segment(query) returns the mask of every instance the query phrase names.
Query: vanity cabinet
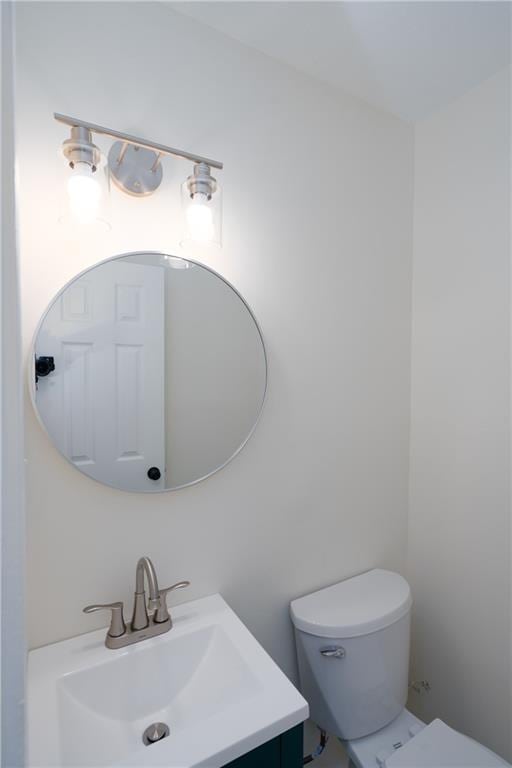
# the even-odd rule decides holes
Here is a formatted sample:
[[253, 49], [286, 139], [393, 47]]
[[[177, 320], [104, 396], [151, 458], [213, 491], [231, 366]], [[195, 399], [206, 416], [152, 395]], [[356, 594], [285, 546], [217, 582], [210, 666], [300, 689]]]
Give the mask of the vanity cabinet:
[[300, 724], [243, 756], [227, 764], [224, 768], [302, 768], [303, 762], [303, 725]]

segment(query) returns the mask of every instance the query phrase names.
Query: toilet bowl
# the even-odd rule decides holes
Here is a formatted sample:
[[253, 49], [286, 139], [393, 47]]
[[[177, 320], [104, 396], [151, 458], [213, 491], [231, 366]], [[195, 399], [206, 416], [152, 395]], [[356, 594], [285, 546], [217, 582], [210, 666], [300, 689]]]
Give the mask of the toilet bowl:
[[386, 570], [375, 569], [298, 599], [291, 602], [291, 617], [294, 624], [301, 688], [310, 706], [310, 718], [321, 728], [342, 740], [353, 766], [357, 768], [448, 768], [453, 766], [483, 768], [511, 765], [477, 742], [455, 731], [438, 719], [427, 725], [405, 708], [408, 692], [410, 618], [412, 599], [409, 585], [400, 575]]

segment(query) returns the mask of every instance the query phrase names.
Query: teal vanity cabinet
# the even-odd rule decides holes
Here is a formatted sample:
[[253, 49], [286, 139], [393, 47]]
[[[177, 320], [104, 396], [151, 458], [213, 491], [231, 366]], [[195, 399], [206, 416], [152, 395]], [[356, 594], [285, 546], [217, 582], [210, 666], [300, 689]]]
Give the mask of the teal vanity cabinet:
[[224, 768], [302, 768], [303, 762], [303, 725], [300, 724], [243, 756], [227, 764]]

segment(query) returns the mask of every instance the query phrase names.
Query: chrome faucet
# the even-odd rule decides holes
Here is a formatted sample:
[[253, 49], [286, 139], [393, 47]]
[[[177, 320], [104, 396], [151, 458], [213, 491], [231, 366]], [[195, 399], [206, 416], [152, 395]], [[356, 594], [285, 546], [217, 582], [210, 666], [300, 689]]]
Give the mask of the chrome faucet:
[[160, 597], [157, 576], [152, 562], [149, 557], [141, 557], [137, 563], [136, 572], [136, 583], [134, 599], [133, 613], [131, 625], [132, 630], [138, 630], [145, 629], [149, 624], [149, 617], [146, 606], [145, 581], [144, 576], [146, 575], [148, 583], [149, 597], [148, 606], [151, 611], [156, 611], [160, 606]]
[[[117, 649], [164, 633], [170, 630], [172, 626], [172, 620], [167, 607], [167, 594], [172, 591], [190, 586], [190, 581], [179, 582], [165, 589], [159, 589], [155, 568], [150, 558], [145, 556], [139, 559], [136, 569], [136, 581], [132, 619], [130, 624], [126, 626], [123, 614], [123, 602], [104, 604], [90, 605], [83, 609], [83, 613], [90, 613], [105, 609], [111, 610], [111, 623], [105, 639], [105, 645], [111, 649]], [[146, 605], [145, 578], [147, 578], [149, 597]]]

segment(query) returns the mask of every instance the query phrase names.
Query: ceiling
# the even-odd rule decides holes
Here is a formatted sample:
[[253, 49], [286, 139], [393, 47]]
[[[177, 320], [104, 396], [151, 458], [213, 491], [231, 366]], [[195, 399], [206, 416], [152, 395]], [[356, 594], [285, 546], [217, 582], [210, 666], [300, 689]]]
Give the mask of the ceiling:
[[510, 38], [509, 3], [484, 0], [480, 2], [448, 1], [384, 2], [171, 2], [171, 7], [241, 42], [335, 87], [349, 92], [408, 121], [420, 120], [449, 103], [508, 64]]

